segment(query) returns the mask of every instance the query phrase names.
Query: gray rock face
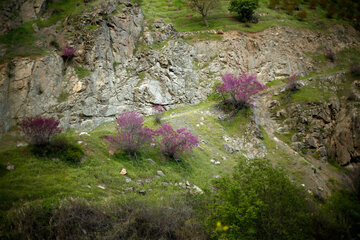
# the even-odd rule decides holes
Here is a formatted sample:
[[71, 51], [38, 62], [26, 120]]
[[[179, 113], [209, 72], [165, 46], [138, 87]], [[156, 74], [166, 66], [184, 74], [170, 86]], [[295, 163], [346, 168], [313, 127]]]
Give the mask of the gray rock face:
[[[98, 26], [91, 32], [81, 33], [68, 41], [76, 50], [73, 61], [65, 64], [62, 58], [56, 54], [52, 54], [34, 59], [28, 58], [17, 58], [0, 65], [0, 134], [4, 133], [12, 126], [25, 117], [37, 115], [52, 116], [60, 119], [62, 126], [68, 128], [89, 129], [107, 121], [112, 121], [124, 111], [137, 111], [147, 114], [153, 114], [153, 104], [160, 104], [168, 109], [187, 104], [196, 104], [205, 99], [211, 93], [213, 84], [226, 72], [237, 74], [244, 72], [256, 74], [261, 82], [265, 82], [291, 75], [295, 72], [305, 76], [316, 68], [311, 63], [312, 59], [304, 54], [304, 51], [314, 51], [321, 45], [329, 43], [337, 47], [333, 51], [348, 47], [359, 46], [359, 36], [350, 28], [344, 28], [338, 35], [339, 26], [334, 27], [330, 35], [301, 30], [294, 30], [284, 27], [275, 27], [256, 34], [233, 32], [224, 33], [222, 41], [204, 41], [188, 44], [171, 24], [166, 24], [162, 21], [155, 21], [152, 32], [142, 28], [143, 12], [128, 2], [123, 3], [118, 0], [107, 0], [98, 7], [78, 17], [76, 26], [67, 25], [64, 33], [72, 33], [85, 28], [89, 24]], [[40, 15], [47, 0], [27, 1], [16, 3], [17, 8], [30, 9], [24, 18], [30, 19]], [[89, 76], [81, 78], [77, 75], [74, 66], [83, 66], [90, 71]], [[121, 10], [116, 7], [122, 3]], [[103, 18], [97, 16], [108, 16]]]

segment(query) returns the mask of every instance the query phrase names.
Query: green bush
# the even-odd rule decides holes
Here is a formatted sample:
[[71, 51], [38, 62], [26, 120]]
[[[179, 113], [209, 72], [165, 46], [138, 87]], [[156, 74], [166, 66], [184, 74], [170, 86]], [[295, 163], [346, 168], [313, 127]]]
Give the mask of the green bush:
[[253, 15], [255, 10], [257, 9], [259, 5], [257, 0], [231, 0], [229, 10], [230, 12], [234, 12], [238, 14], [240, 20], [245, 22], [250, 20], [251, 19]]
[[281, 170], [272, 168], [269, 162], [265, 160], [254, 160], [248, 161], [242, 160], [235, 170], [233, 176], [220, 179], [215, 184], [217, 190], [214, 196], [210, 197], [206, 224], [213, 237], [223, 239], [310, 239], [311, 231], [311, 220], [305, 197], [304, 190], [299, 188], [295, 187]]
[[34, 145], [31, 149], [34, 154], [39, 157], [53, 158], [58, 159], [62, 161], [68, 161], [66, 162], [76, 163], [80, 162], [81, 158], [83, 157], [84, 153], [81, 146], [78, 144], [74, 142], [74, 140], [69, 139], [64, 136], [57, 136], [57, 137], [53, 139], [50, 143], [50, 144], [43, 146], [45, 145], [38, 146]]

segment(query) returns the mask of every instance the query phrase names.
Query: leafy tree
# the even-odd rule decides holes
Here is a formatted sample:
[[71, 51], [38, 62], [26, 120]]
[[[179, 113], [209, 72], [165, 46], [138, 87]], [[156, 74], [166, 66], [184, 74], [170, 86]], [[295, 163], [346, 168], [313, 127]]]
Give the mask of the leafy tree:
[[219, 0], [186, 0], [185, 3], [191, 10], [198, 12], [202, 16], [204, 23], [206, 27], [210, 27], [209, 26], [207, 19], [207, 18], [209, 11], [217, 7], [219, 2]]
[[37, 117], [26, 118], [19, 124], [22, 131], [31, 143], [38, 146], [44, 145], [48, 145], [53, 137], [61, 132], [61, 130], [59, 127], [59, 123], [61, 123], [53, 118], [47, 118], [39, 116], [35, 116]]
[[228, 73], [224, 75], [223, 74], [222, 79], [223, 83], [217, 87], [217, 91], [223, 95], [224, 101], [226, 101], [226, 95], [231, 95], [231, 103], [236, 109], [240, 109], [247, 106], [251, 106], [254, 99], [259, 92], [265, 89], [265, 86], [258, 82], [255, 75], [248, 75], [245, 73], [238, 77], [236, 77], [232, 74]]
[[144, 121], [140, 114], [133, 112], [129, 112], [127, 113], [123, 113], [117, 120], [116, 131], [117, 129], [117, 136], [109, 136], [104, 139], [109, 142], [111, 150], [118, 151], [122, 151], [127, 153], [131, 155], [135, 155], [141, 148], [145, 144], [151, 141], [153, 136], [154, 131], [142, 125]]
[[191, 152], [193, 147], [198, 145], [198, 139], [192, 135], [190, 131], [186, 131], [186, 129], [182, 128], [175, 130], [169, 125], [163, 124], [160, 129], [156, 130], [155, 133], [159, 138], [160, 149], [163, 153], [165, 155], [172, 159], [177, 159], [181, 153], [186, 152]]
[[[232, 176], [223, 177], [215, 182], [216, 190], [214, 195], [209, 196], [206, 221], [208, 227], [214, 238], [219, 239], [311, 239], [310, 235], [311, 233], [310, 216], [305, 197], [305, 191], [293, 185], [282, 170], [273, 168], [269, 162], [263, 159], [259, 160], [242, 160], [241, 159]], [[226, 226], [227, 228], [218, 229], [219, 225]]]
[[256, 0], [231, 0], [230, 4], [229, 9], [230, 12], [234, 12], [238, 14], [240, 19], [240, 20], [245, 22], [250, 20], [254, 13], [254, 12], [258, 6], [258, 1]]

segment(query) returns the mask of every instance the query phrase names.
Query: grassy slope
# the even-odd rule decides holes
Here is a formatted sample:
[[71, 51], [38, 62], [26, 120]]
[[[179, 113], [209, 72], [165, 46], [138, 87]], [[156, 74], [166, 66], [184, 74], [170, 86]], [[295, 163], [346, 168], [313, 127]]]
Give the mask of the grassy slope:
[[[16, 142], [20, 140], [15, 137], [8, 136], [0, 140], [0, 163], [1, 167], [0, 176], [0, 209], [2, 213], [12, 208], [18, 208], [26, 202], [34, 202], [53, 203], [65, 197], [82, 197], [94, 202], [114, 198], [118, 199], [136, 196], [141, 196], [136, 192], [124, 190], [129, 187], [133, 187], [138, 190], [143, 189], [149, 191], [145, 197], [150, 201], [166, 200], [176, 193], [183, 193], [187, 191], [172, 184], [176, 182], [183, 182], [187, 181], [198, 186], [204, 190], [209, 190], [211, 180], [217, 175], [223, 175], [230, 172], [241, 154], [230, 155], [224, 152], [222, 145], [222, 134], [235, 135], [240, 134], [239, 124], [247, 121], [242, 115], [224, 126], [218, 121], [216, 117], [204, 116], [204, 125], [194, 128], [203, 114], [199, 111], [212, 109], [213, 102], [207, 102], [200, 105], [174, 110], [166, 114], [164, 122], [169, 123], [176, 127], [186, 127], [208, 143], [201, 148], [196, 148], [192, 154], [186, 154], [182, 156], [183, 161], [179, 163], [166, 160], [156, 148], [145, 149], [137, 159], [131, 159], [125, 155], [118, 155], [110, 156], [107, 150], [107, 145], [101, 138], [115, 133], [114, 123], [107, 123], [88, 133], [92, 136], [81, 135], [73, 131], [68, 131], [65, 135], [70, 138], [84, 141], [86, 155], [82, 163], [75, 165], [51, 159], [38, 159], [30, 152], [28, 147], [15, 148]], [[126, 168], [132, 181], [126, 184], [124, 176], [120, 174], [121, 168]], [[15, 164], [15, 171], [4, 170], [8, 162]], [[213, 165], [210, 161], [211, 157], [221, 161], [221, 165]], [[153, 118], [149, 116], [146, 120], [146, 125], [153, 126]], [[165, 173], [165, 177], [156, 177], [157, 170], [161, 170]], [[144, 186], [137, 185], [136, 180], [143, 180]], [[147, 158], [153, 159], [157, 165], [150, 164]], [[168, 187], [162, 185], [164, 181], [171, 183]], [[105, 190], [99, 189], [98, 185], [106, 186]], [[144, 182], [149, 178], [152, 182], [148, 184]], [[221, 156], [225, 156], [227, 160], [223, 161]]]
[[143, 8], [145, 16], [150, 23], [157, 19], [163, 18], [167, 22], [172, 23], [178, 31], [196, 31], [212, 29], [233, 30], [239, 30], [253, 32], [261, 31], [272, 26], [288, 26], [305, 28], [309, 28], [315, 30], [325, 29], [333, 24], [342, 22], [340, 20], [332, 19], [327, 19], [323, 10], [319, 9], [313, 10], [304, 5], [302, 7], [307, 10], [308, 16], [305, 21], [298, 21], [295, 16], [288, 15], [283, 10], [273, 10], [268, 8], [268, 0], [259, 0], [260, 7], [255, 11], [260, 15], [258, 24], [250, 24], [250, 28], [245, 26], [239, 22], [236, 16], [228, 11], [229, 1], [220, 1], [220, 6], [211, 12], [208, 18], [209, 28], [206, 28], [200, 15], [188, 9], [184, 6], [184, 0], [144, 0], [142, 8]]

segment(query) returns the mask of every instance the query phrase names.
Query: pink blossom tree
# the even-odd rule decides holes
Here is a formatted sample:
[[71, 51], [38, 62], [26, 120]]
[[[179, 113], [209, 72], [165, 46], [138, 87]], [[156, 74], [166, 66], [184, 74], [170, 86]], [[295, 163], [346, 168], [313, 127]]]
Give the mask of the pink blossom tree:
[[228, 73], [222, 76], [222, 83], [217, 87], [217, 91], [222, 95], [225, 102], [228, 94], [231, 98], [231, 103], [236, 109], [240, 109], [247, 106], [252, 106], [252, 102], [259, 92], [265, 89], [265, 86], [263, 85], [257, 80], [255, 75], [249, 75], [245, 73], [237, 77], [232, 74]]
[[61, 133], [61, 129], [59, 127], [60, 122], [56, 120], [53, 118], [47, 118], [39, 116], [28, 118], [27, 118], [22, 121], [19, 125], [22, 131], [31, 143], [35, 145], [45, 145], [49, 144], [52, 138], [57, 134]]
[[116, 131], [117, 129], [117, 136], [109, 136], [104, 139], [109, 142], [111, 151], [122, 151], [127, 153], [133, 156], [147, 143], [149, 143], [152, 139], [154, 134], [153, 130], [143, 126], [144, 121], [141, 115], [137, 113], [133, 112], [129, 112], [127, 113], [123, 113], [117, 120]]
[[186, 131], [186, 129], [182, 128], [175, 130], [169, 125], [163, 124], [159, 129], [154, 132], [158, 138], [160, 149], [163, 154], [174, 160], [178, 158], [181, 153], [186, 152], [191, 152], [194, 146], [198, 146], [199, 141], [198, 141], [197, 137], [193, 136], [190, 131]]

